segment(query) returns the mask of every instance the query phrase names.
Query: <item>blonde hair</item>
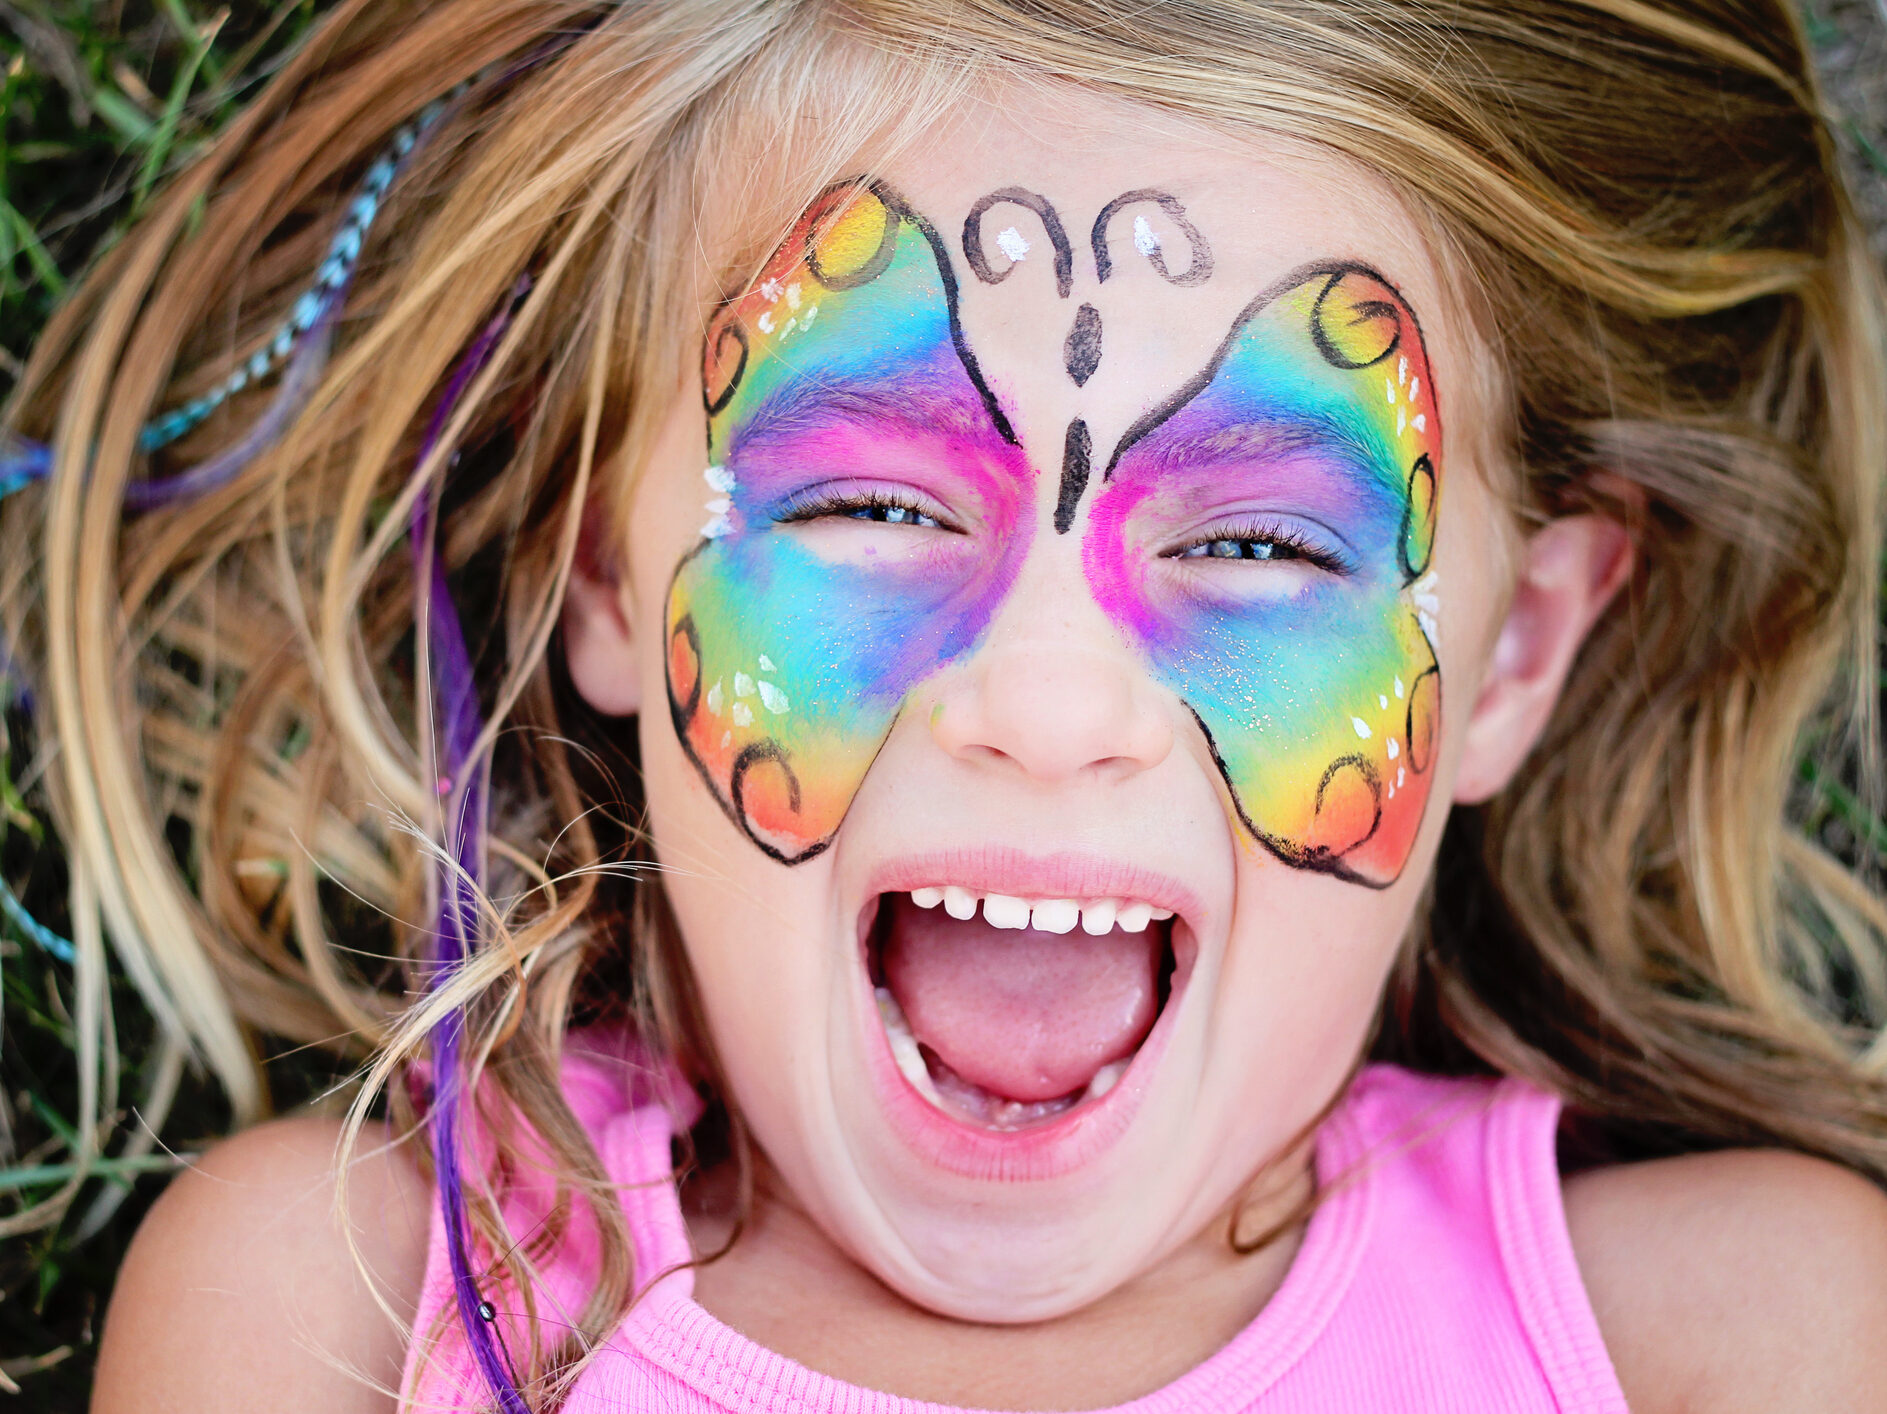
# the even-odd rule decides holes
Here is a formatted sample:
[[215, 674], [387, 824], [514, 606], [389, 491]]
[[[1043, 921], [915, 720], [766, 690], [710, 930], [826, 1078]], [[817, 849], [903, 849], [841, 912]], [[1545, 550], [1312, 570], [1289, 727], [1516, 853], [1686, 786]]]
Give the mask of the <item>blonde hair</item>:
[[[1529, 520], [1592, 507], [1628, 521], [1639, 549], [1632, 585], [1592, 635], [1543, 743], [1507, 793], [1450, 825], [1431, 924], [1407, 944], [1384, 1007], [1378, 1053], [1422, 1065], [1524, 1074], [1562, 1093], [1612, 1153], [1731, 1144], [1785, 1144], [1887, 1179], [1881, 898], [1787, 823], [1788, 796], [1807, 734], [1869, 756], [1884, 430], [1881, 291], [1841, 183], [1793, 11], [1785, 5], [1589, 0], [1469, 0], [1444, 12], [1401, 0], [1222, 0], [1126, 8], [1100, 0], [448, 0], [397, 6], [349, 0], [71, 299], [37, 347], [8, 424], [57, 448], [51, 484], [8, 503], [0, 529], [4, 624], [36, 690], [88, 994], [108, 938], [174, 1044], [202, 1057], [246, 1122], [266, 1108], [254, 1033], [375, 1057], [370, 1090], [412, 1059], [447, 1009], [468, 1006], [479, 1064], [597, 1217], [611, 1259], [571, 1335], [525, 1355], [544, 1398], [623, 1310], [631, 1272], [618, 1209], [556, 1079], [570, 1018], [622, 1013], [703, 1080], [715, 1072], [657, 881], [645, 869], [631, 751], [568, 692], [551, 646], [563, 585], [588, 517], [598, 544], [620, 543], [631, 481], [688, 368], [711, 297], [746, 277], [797, 210], [862, 150], [895, 151], [945, 106], [1011, 82], [1079, 85], [1238, 134], [1279, 133], [1328, 147], [1385, 174], [1423, 225], [1506, 381], [1499, 417], [1516, 513]], [[135, 443], [145, 418], [222, 380], [304, 283], [347, 188], [397, 123], [466, 83], [385, 199], [331, 364], [289, 431], [228, 486], [150, 515], [126, 516], [125, 485], [229, 446], [257, 405], [247, 393], [147, 469]], [[406, 512], [428, 487], [445, 497], [441, 548], [472, 628], [493, 752], [495, 875], [485, 945], [451, 983], [414, 1003], [438, 798], [428, 774]], [[448, 482], [443, 451], [415, 466], [420, 426], [460, 353], [526, 273], [534, 282], [448, 432], [466, 458]], [[505, 1259], [520, 1274], [556, 1233], [542, 1232]], [[489, 1201], [477, 1208], [494, 1253], [510, 1249]], [[705, 209], [741, 211], [740, 230], [704, 229]]]

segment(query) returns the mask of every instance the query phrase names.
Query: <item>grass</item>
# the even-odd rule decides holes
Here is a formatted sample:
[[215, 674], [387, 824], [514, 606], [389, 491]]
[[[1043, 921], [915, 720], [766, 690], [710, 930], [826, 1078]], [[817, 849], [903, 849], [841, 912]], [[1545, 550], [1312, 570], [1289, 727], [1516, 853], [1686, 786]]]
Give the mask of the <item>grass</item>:
[[[321, 10], [326, 0], [210, 5], [197, 0], [0, 0], [0, 398], [13, 385], [36, 332], [87, 261], [138, 215], [166, 175], [186, 163], [268, 76]], [[0, 1390], [21, 1409], [76, 1410], [85, 1404], [100, 1318], [132, 1231], [181, 1155], [199, 1148], [223, 1129], [227, 1115], [214, 1090], [185, 1074], [153, 1152], [108, 1157], [91, 1165], [84, 1182], [42, 1227], [0, 1239]], [[78, 1092], [71, 970], [0, 898], [0, 1225], [60, 1195], [74, 1178]], [[1863, 209], [1887, 237], [1887, 0], [1808, 0], [1805, 14], [1845, 128]], [[45, 924], [60, 928], [65, 880], [59, 853], [37, 815], [36, 773], [24, 713], [14, 703], [0, 720], [0, 876]], [[1804, 824], [1849, 857], [1887, 857], [1887, 825], [1867, 812], [1842, 781], [1807, 767], [1802, 780]], [[118, 1043], [120, 1095], [138, 1097], [162, 1082], [153, 1029], [128, 982], [114, 971], [107, 999]], [[307, 1059], [271, 1068], [279, 1101], [293, 1103], [329, 1079]], [[138, 1131], [129, 1099], [112, 1118], [123, 1135]]]

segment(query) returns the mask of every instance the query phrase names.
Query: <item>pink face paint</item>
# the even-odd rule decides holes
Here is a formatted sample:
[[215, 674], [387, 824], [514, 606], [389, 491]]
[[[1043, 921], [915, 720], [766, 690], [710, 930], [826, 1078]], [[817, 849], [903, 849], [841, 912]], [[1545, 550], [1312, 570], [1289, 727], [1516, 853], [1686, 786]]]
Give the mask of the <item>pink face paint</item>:
[[1436, 658], [1432, 561], [1440, 467], [1440, 427], [1425, 347], [1413, 313], [1391, 285], [1364, 267], [1333, 264], [1298, 271], [1251, 302], [1204, 372], [1130, 428], [1112, 457], [1090, 511], [1082, 559], [1095, 597], [1192, 713], [1208, 740], [1240, 820], [1255, 838], [1286, 863], [1378, 887], [1394, 881], [1407, 859], [1422, 819], [1439, 732], [1441, 681]]
[[[973, 648], [1014, 578], [1034, 533], [1033, 475], [960, 332], [951, 264], [933, 228], [881, 184], [836, 186], [814, 203], [750, 289], [724, 306], [708, 329], [703, 367], [709, 448], [701, 537], [674, 572], [666, 611], [671, 718], [685, 750], [732, 820], [769, 856], [795, 864], [827, 846], [913, 686]], [[847, 535], [879, 530], [903, 540], [845, 551]]]

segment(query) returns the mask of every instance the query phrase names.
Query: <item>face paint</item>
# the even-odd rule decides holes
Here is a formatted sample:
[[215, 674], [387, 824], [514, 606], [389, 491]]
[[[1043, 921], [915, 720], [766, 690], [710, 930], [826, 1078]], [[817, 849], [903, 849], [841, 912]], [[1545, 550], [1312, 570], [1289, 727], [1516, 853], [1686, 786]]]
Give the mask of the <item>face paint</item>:
[[701, 539], [675, 570], [666, 607], [670, 714], [683, 747], [732, 820], [769, 856], [795, 864], [827, 846], [912, 687], [975, 645], [1026, 556], [1034, 517], [1033, 475], [962, 337], [954, 274], [934, 229], [881, 184], [836, 186], [814, 203], [750, 289], [723, 307], [709, 327], [703, 359], [709, 452]]
[[1115, 451], [1092, 507], [1083, 550], [1084, 569], [1100, 604], [1144, 650], [1157, 675], [1185, 702], [1204, 731], [1243, 825], [1282, 861], [1380, 888], [1398, 877], [1421, 822], [1439, 730], [1440, 697], [1432, 559], [1440, 460], [1440, 428], [1424, 345], [1412, 312], [1388, 283], [1361, 267], [1332, 265], [1297, 272], [1247, 306], [1205, 371], [1130, 428]]

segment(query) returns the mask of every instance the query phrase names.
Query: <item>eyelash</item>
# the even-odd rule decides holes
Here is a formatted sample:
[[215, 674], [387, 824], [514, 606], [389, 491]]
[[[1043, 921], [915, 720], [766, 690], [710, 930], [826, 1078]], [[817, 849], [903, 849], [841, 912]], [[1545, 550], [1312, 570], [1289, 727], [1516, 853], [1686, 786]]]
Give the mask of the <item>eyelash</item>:
[[1246, 561], [1298, 560], [1333, 574], [1342, 575], [1349, 573], [1349, 566], [1344, 560], [1299, 531], [1282, 525], [1261, 523], [1222, 528], [1169, 552], [1167, 557], [1175, 559], [1218, 559]]
[[[1299, 560], [1334, 574], [1347, 574], [1349, 567], [1338, 557], [1300, 532], [1281, 525], [1230, 527], [1168, 553], [1171, 559], [1232, 559], [1244, 561]], [[793, 525], [834, 516], [881, 524], [913, 525], [919, 528], [954, 529], [924, 508], [893, 493], [876, 491], [861, 493], [815, 491], [789, 501], [775, 516], [776, 523]]]
[[791, 499], [774, 515], [775, 522], [782, 524], [802, 523], [829, 517], [848, 518], [866, 522], [954, 530], [942, 520], [913, 501], [887, 492], [828, 492], [812, 491]]

